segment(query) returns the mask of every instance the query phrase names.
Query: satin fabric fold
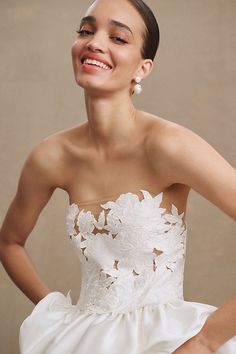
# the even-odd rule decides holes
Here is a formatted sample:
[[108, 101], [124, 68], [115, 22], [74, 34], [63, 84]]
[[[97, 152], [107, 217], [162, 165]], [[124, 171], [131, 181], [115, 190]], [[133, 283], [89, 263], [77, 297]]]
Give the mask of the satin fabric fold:
[[[208, 316], [218, 308], [213, 306], [201, 303], [178, 300], [162, 304], [147, 305], [125, 313], [112, 312], [101, 314], [92, 314], [84, 313], [71, 303], [70, 290], [66, 296], [60, 292], [56, 291], [48, 294], [36, 305], [31, 313], [22, 323], [20, 329], [19, 341], [21, 354], [122, 354], [170, 354], [183, 343], [200, 331]], [[215, 354], [236, 354], [236, 336], [226, 342]]]

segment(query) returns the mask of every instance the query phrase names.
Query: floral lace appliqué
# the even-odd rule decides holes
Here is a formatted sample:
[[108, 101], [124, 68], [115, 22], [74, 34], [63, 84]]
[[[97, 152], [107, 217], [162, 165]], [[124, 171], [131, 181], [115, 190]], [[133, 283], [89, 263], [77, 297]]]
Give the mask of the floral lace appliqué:
[[109, 201], [100, 205], [103, 209], [97, 218], [89, 211], [80, 210], [78, 205], [74, 203], [69, 206], [66, 222], [67, 228], [67, 234], [76, 250], [82, 264], [82, 283], [80, 297], [78, 303], [81, 309], [92, 312], [125, 311], [143, 304], [163, 302], [183, 297], [183, 276], [186, 242], [186, 225], [183, 220], [184, 213], [179, 214], [175, 205], [171, 205], [171, 213], [167, 213], [165, 208], [160, 207], [162, 200], [163, 192], [154, 197], [147, 191], [141, 190], [144, 197], [141, 201], [136, 194], [130, 192], [122, 194], [114, 201]]

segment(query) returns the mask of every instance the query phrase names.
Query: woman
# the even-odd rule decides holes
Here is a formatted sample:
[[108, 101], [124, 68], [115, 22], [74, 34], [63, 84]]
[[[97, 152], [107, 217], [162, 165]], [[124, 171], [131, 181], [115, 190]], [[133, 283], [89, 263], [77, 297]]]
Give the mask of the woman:
[[[236, 170], [206, 142], [193, 132], [179, 125], [136, 109], [132, 102], [132, 95], [141, 93], [141, 81], [151, 73], [159, 41], [159, 29], [151, 10], [140, 0], [96, 0], [88, 9], [82, 21], [72, 49], [73, 66], [76, 83], [84, 89], [88, 120], [77, 127], [51, 135], [32, 150], [23, 167], [16, 195], [9, 208], [1, 229], [1, 261], [15, 283], [36, 306], [31, 313], [23, 322], [20, 329], [20, 353], [35, 354], [43, 353], [58, 354], [110, 354], [125, 353], [162, 354], [166, 353], [181, 354], [232, 354], [236, 352], [236, 295], [230, 299], [218, 309], [210, 305], [183, 301], [183, 279], [186, 233], [185, 213], [188, 195], [191, 187], [235, 220], [236, 216]], [[40, 278], [25, 251], [24, 245], [40, 214], [56, 188], [61, 188], [68, 193], [70, 202], [67, 218], [67, 232], [69, 240], [75, 248], [81, 262], [83, 276], [80, 297], [76, 305], [72, 305], [70, 295], [50, 290]]]

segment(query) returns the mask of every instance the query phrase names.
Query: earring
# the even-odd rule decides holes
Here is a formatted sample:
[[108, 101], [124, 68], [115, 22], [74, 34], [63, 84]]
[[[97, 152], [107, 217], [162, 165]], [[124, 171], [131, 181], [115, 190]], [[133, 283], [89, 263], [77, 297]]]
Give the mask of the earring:
[[138, 75], [135, 79], [135, 83], [136, 83], [134, 87], [134, 91], [136, 94], [140, 94], [142, 91], [142, 87], [140, 83], [141, 83], [141, 79]]

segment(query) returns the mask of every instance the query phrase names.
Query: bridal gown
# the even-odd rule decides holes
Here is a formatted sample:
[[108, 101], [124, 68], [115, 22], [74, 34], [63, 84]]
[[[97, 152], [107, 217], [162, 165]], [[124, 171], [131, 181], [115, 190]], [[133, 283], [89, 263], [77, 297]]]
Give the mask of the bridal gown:
[[[82, 277], [80, 294], [76, 304], [72, 304], [70, 289], [66, 296], [58, 291], [52, 291], [36, 304], [32, 311], [21, 324], [19, 334], [20, 353], [25, 354], [170, 354], [182, 344], [200, 331], [208, 316], [218, 308], [211, 305], [195, 302], [185, 301], [183, 297], [183, 282], [187, 229], [187, 224], [184, 218], [184, 213], [180, 214], [175, 205], [171, 204], [170, 210], [161, 207], [163, 192], [157, 195], [141, 188], [141, 200], [137, 194], [130, 192], [121, 194], [117, 199], [99, 205], [100, 209], [97, 218], [91, 210], [86, 210], [74, 203], [69, 205], [66, 219], [68, 239], [79, 258]], [[221, 346], [216, 354], [236, 354], [236, 335]]]

